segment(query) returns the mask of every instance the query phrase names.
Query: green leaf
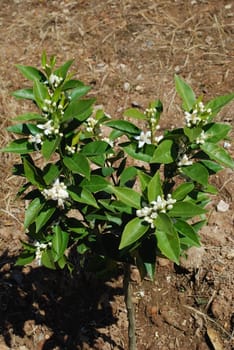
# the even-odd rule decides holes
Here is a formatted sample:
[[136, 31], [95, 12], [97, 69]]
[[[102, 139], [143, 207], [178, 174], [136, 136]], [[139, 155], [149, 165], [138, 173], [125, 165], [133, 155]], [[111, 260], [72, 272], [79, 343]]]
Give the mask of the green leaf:
[[213, 161], [209, 160], [203, 160], [203, 158], [200, 162], [206, 166], [206, 168], [207, 168], [213, 172], [216, 173], [222, 170], [223, 168], [224, 167], [220, 165]]
[[54, 153], [58, 147], [60, 143], [61, 139], [60, 135], [55, 137], [50, 139], [48, 138], [47, 137], [45, 141], [43, 141], [42, 148], [42, 153], [43, 157], [47, 160], [51, 159], [50, 158]]
[[44, 81], [46, 80], [46, 78], [42, 72], [35, 68], [31, 66], [26, 66], [18, 64], [16, 66], [27, 79], [35, 81], [35, 80]]
[[40, 115], [41, 114], [35, 113], [31, 112], [33, 113], [26, 113], [18, 116], [12, 119], [15, 121], [43, 121], [46, 119]]
[[86, 119], [88, 117], [84, 116], [86, 117], [83, 116], [84, 112], [85, 112], [90, 109], [90, 108], [93, 104], [95, 101], [95, 99], [89, 99], [85, 100], [80, 100], [76, 101], [76, 100], [71, 101], [71, 102], [66, 109], [63, 117], [62, 122], [66, 121], [70, 119], [76, 118], [77, 120], [82, 121]]
[[171, 260], [177, 264], [179, 264], [180, 250], [180, 244], [178, 235], [175, 229], [174, 230], [173, 224], [171, 220], [166, 214], [160, 213], [156, 219], [155, 221], [156, 229], [155, 233], [157, 238], [157, 243], [158, 247], [162, 253], [164, 255]]
[[39, 107], [41, 108], [43, 107], [45, 103], [44, 102], [45, 99], [50, 99], [50, 97], [47, 89], [45, 85], [37, 80], [35, 80], [34, 83], [33, 88], [33, 92], [35, 100]]
[[34, 135], [38, 133], [38, 129], [36, 125], [27, 123], [28, 124], [25, 123], [21, 124], [17, 124], [7, 127], [7, 130], [10, 132], [22, 135], [28, 135], [32, 134]]
[[189, 138], [189, 141], [192, 142], [196, 140], [200, 135], [202, 131], [202, 128], [198, 127], [192, 128], [184, 127], [184, 131], [185, 135]]
[[93, 193], [105, 190], [106, 191], [110, 190], [111, 191], [110, 183], [105, 179], [101, 176], [97, 175], [92, 175], [91, 174], [90, 179], [85, 179], [80, 183], [81, 187], [85, 188], [91, 192], [92, 193]]
[[81, 189], [79, 187], [78, 190], [75, 186], [71, 186], [68, 190], [70, 196], [74, 201], [85, 204], [90, 205], [96, 208], [100, 208], [99, 207], [94, 196], [93, 197], [92, 193], [85, 188]]
[[161, 142], [156, 149], [150, 162], [151, 163], [157, 163], [168, 164], [173, 162], [174, 160], [171, 154], [172, 153], [172, 149], [173, 141], [171, 140], [165, 140]]
[[120, 186], [124, 186], [127, 182], [131, 180], [135, 180], [135, 178], [137, 174], [137, 170], [134, 166], [130, 166], [130, 167], [125, 168], [121, 174], [120, 177]]
[[81, 151], [84, 156], [90, 157], [100, 155], [104, 156], [102, 155], [108, 150], [106, 149], [110, 149], [110, 147], [108, 143], [104, 141], [94, 141], [87, 144], [83, 147]]
[[227, 95], [221, 96], [220, 96], [208, 102], [206, 106], [206, 109], [211, 108], [212, 112], [212, 117], [216, 116], [221, 109], [227, 104], [234, 99], [234, 93], [232, 93]]
[[21, 138], [23, 139], [18, 139], [14, 141], [13, 141], [8, 145], [2, 149], [0, 149], [1, 152], [8, 152], [20, 154], [26, 154], [34, 151], [34, 148], [32, 144], [28, 142], [28, 139], [25, 139]]
[[146, 272], [147, 275], [150, 279], [152, 281], [154, 280], [155, 272], [155, 263], [144, 263], [144, 265]]
[[175, 227], [180, 234], [187, 238], [187, 242], [192, 246], [200, 247], [200, 242], [199, 237], [193, 227], [186, 222], [182, 220], [177, 220], [174, 224]]
[[75, 154], [69, 157], [64, 157], [63, 160], [64, 163], [67, 168], [74, 173], [84, 175], [88, 180], [90, 177], [90, 168], [89, 163], [87, 159], [84, 155], [76, 153]]
[[45, 203], [42, 203], [40, 198], [34, 198], [30, 203], [27, 208], [25, 214], [24, 224], [24, 228], [26, 229], [34, 222]]
[[60, 226], [56, 225], [53, 229], [54, 233], [52, 240], [52, 249], [55, 254], [54, 255], [54, 260], [55, 262], [59, 260], [63, 255], [65, 251], [67, 248], [69, 237], [68, 233], [63, 231], [62, 230]]
[[142, 193], [146, 188], [151, 179], [152, 178], [143, 171], [139, 170], [138, 171], [138, 175], [140, 182], [141, 188]]
[[70, 96], [71, 100], [80, 99], [78, 98], [82, 97], [87, 94], [87, 92], [91, 90], [91, 87], [87, 86], [83, 86], [85, 85], [81, 86], [80, 86], [74, 89], [69, 96]]
[[63, 78], [63, 80], [65, 79], [68, 71], [70, 67], [74, 61], [75, 60], [70, 60], [66, 62], [60, 67], [54, 71], [54, 74], [58, 76]]
[[33, 89], [31, 88], [27, 88], [25, 89], [21, 89], [16, 91], [12, 93], [13, 96], [20, 99], [24, 99], [35, 100], [34, 93], [33, 94]]
[[141, 195], [137, 192], [132, 189], [125, 187], [112, 187], [112, 191], [120, 201], [127, 205], [128, 205], [133, 208], [140, 209], [141, 207]]
[[50, 269], [55, 270], [56, 270], [56, 267], [54, 261], [53, 255], [51, 250], [47, 250], [42, 253], [42, 257], [41, 259], [42, 265]]
[[140, 129], [135, 125], [127, 121], [121, 120], [113, 120], [106, 122], [105, 125], [114, 129], [121, 131], [125, 134], [137, 135], [140, 133]]
[[[121, 144], [121, 146], [128, 155], [137, 160], [140, 160], [148, 163], [151, 161], [152, 157], [152, 151], [156, 148], [152, 145], [145, 145], [144, 148], [147, 151], [142, 151], [142, 149], [139, 149], [136, 143], [123, 143], [125, 144]], [[149, 152], [149, 153], [147, 152], [148, 150]], [[146, 147], [149, 146], [151, 147]]]
[[52, 163], [48, 163], [50, 164], [47, 164], [43, 171], [44, 174], [43, 177], [44, 180], [46, 185], [49, 185], [53, 182], [59, 177], [60, 171], [58, 167], [54, 164]]
[[148, 184], [147, 188], [148, 198], [149, 202], [155, 201], [156, 200], [158, 196], [162, 196], [163, 194], [162, 186], [161, 182], [160, 175], [159, 171], [157, 171]]
[[42, 185], [44, 185], [43, 178], [42, 178], [40, 169], [35, 166], [29, 161], [25, 158], [23, 160], [24, 172], [25, 176], [30, 183], [38, 187], [39, 187]]
[[124, 116], [133, 118], [137, 119], [141, 119], [142, 120], [146, 119], [146, 118], [143, 112], [142, 112], [135, 108], [131, 108], [124, 111]]
[[209, 127], [207, 128], [205, 133], [207, 142], [211, 142], [215, 143], [219, 141], [224, 139], [227, 135], [231, 129], [231, 126], [226, 124], [220, 123], [211, 123], [213, 124], [207, 126]]
[[205, 186], [208, 184], [209, 174], [207, 169], [202, 164], [198, 163], [194, 163], [193, 165], [187, 166], [181, 168], [181, 172], [193, 180]]
[[149, 225], [144, 224], [140, 218], [136, 217], [135, 218], [128, 222], [124, 229], [124, 230], [121, 237], [121, 241], [119, 247], [119, 249], [122, 249], [134, 243], [142, 237], [147, 231], [149, 227]]
[[27, 264], [30, 264], [34, 259], [35, 258], [35, 254], [31, 252], [25, 251], [21, 253], [19, 257], [18, 257], [16, 261], [15, 266], [23, 266]]
[[191, 111], [196, 101], [196, 98], [194, 93], [191, 87], [181, 78], [177, 75], [175, 75], [175, 87], [178, 94], [181, 98], [183, 102], [183, 109], [184, 109], [189, 112], [190, 111]]
[[204, 144], [199, 147], [212, 159], [220, 163], [229, 168], [234, 169], [234, 162], [228, 153], [221, 147], [215, 144], [209, 142], [205, 142]]
[[184, 183], [178, 186], [172, 194], [172, 198], [177, 200], [178, 201], [183, 200], [186, 196], [188, 194], [194, 189], [194, 185], [195, 184], [187, 182], [189, 183]]
[[71, 79], [65, 82], [64, 83], [62, 87], [63, 91], [76, 89], [76, 88], [84, 86], [84, 83], [79, 80], [75, 79]]
[[35, 221], [36, 225], [36, 233], [38, 233], [48, 222], [51, 218], [54, 213], [55, 213], [56, 207], [51, 207], [47, 202], [46, 204], [42, 209], [38, 215]]
[[187, 217], [185, 218], [193, 217], [199, 215], [205, 214], [207, 212], [204, 209], [192, 203], [184, 201], [185, 202], [176, 202], [173, 206], [173, 207], [168, 213], [169, 216], [174, 217]]

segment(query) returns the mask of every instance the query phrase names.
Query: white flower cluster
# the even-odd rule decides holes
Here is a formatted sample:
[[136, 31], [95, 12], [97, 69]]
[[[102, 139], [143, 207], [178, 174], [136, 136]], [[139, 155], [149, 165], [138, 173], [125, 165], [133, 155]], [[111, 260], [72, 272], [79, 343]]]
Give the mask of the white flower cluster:
[[91, 116], [92, 117], [89, 117], [86, 121], [87, 126], [86, 130], [91, 133], [95, 130], [94, 129], [95, 126], [98, 122], [98, 120], [97, 120]]
[[58, 135], [63, 136], [63, 134], [59, 132], [59, 128], [54, 126], [54, 124], [52, 120], [47, 121], [46, 123], [42, 124], [38, 124], [37, 127], [42, 130], [43, 130], [44, 135], [48, 136], [51, 135]]
[[196, 104], [195, 109], [190, 113], [186, 111], [185, 114], [186, 125], [189, 127], [195, 126], [201, 123], [204, 125], [207, 124], [208, 120], [208, 117], [211, 115], [212, 111], [209, 107], [207, 110], [202, 102], [198, 102], [200, 103]]
[[71, 155], [75, 153], [76, 147], [74, 146], [65, 145], [67, 146], [65, 148], [68, 154]]
[[201, 133], [196, 139], [196, 144], [204, 144], [207, 137], [207, 136], [204, 131], [203, 129]]
[[35, 145], [43, 144], [42, 137], [43, 139], [43, 134], [39, 133], [35, 134], [37, 135], [29, 135], [28, 141], [31, 143], [37, 144]]
[[52, 73], [49, 78], [49, 83], [56, 88], [58, 87], [61, 82], [62, 82], [63, 78], [58, 76], [57, 75]]
[[57, 201], [59, 207], [64, 208], [64, 204], [65, 200], [69, 198], [69, 195], [67, 191], [67, 186], [62, 182], [60, 183], [59, 179], [56, 179], [56, 180], [53, 185], [50, 189], [44, 189], [42, 192], [42, 193], [46, 199], [51, 200]]
[[[150, 144], [152, 143], [151, 136], [151, 131], [145, 131], [147, 132], [141, 131], [140, 135], [136, 136], [135, 137], [136, 140], [138, 140], [138, 147], [141, 148], [146, 144]], [[163, 138], [163, 136], [161, 135], [159, 136], [154, 137], [154, 141], [157, 143], [159, 143]]]
[[50, 247], [52, 246], [52, 242], [44, 243], [36, 242], [35, 244], [36, 250], [35, 254], [35, 258], [39, 266], [41, 265], [41, 260], [43, 251], [44, 251], [48, 248], [46, 247]]
[[193, 163], [193, 161], [189, 159], [187, 155], [185, 153], [180, 159], [178, 163], [178, 166], [185, 166], [192, 165]]
[[103, 137], [102, 140], [103, 141], [104, 141], [110, 145], [112, 148], [114, 145], [114, 141], [107, 137]]
[[151, 226], [151, 228], [155, 228], [154, 221], [158, 215], [158, 213], [166, 213], [166, 211], [173, 209], [173, 205], [176, 201], [176, 199], [172, 199], [171, 194], [167, 194], [167, 200], [160, 196], [158, 196], [156, 201], [151, 201], [150, 206], [146, 206], [141, 209], [137, 210], [136, 213], [137, 217], [144, 218], [144, 221], [148, 222]]

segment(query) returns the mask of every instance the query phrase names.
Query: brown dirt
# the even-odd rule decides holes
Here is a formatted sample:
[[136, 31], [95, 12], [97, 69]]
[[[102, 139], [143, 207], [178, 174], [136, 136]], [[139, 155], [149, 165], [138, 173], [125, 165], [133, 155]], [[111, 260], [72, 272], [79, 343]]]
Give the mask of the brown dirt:
[[[198, 95], [203, 94], [205, 100], [234, 90], [234, 4], [229, 0], [195, 1], [171, 0], [167, 1], [153, 0], [78, 0], [1, 0], [0, 15], [1, 38], [0, 57], [0, 147], [9, 142], [9, 135], [5, 130], [12, 117], [28, 109], [28, 105], [11, 98], [11, 92], [28, 85], [13, 65], [17, 63], [40, 66], [41, 53], [45, 49], [49, 55], [56, 54], [59, 64], [70, 58], [75, 59], [73, 68], [84, 82], [93, 86], [92, 94], [98, 97], [97, 104], [103, 104], [107, 113], [119, 117], [125, 108], [134, 105], [147, 107], [148, 101], [159, 98], [164, 102], [165, 112], [161, 123], [162, 128], [180, 124], [179, 101], [174, 92], [173, 75], [177, 73], [184, 77], [194, 88]], [[17, 158], [13, 155], [1, 154], [0, 245], [0, 349], [29, 350], [104, 349], [127, 350], [127, 323], [122, 290], [122, 274], [105, 283], [92, 279], [86, 279], [79, 273], [71, 279], [65, 272], [53, 272], [34, 267], [16, 268], [13, 263], [20, 250], [20, 239], [24, 238], [22, 223], [24, 207], [14, 196], [20, 180], [11, 176], [11, 168]], [[187, 262], [183, 262], [179, 269], [163, 259], [158, 259], [155, 283], [146, 280], [140, 282], [136, 270], [132, 271], [133, 293], [136, 310], [137, 336], [138, 349], [219, 350], [231, 350], [233, 345], [234, 308], [233, 297], [234, 240], [233, 233], [233, 172], [226, 170], [212, 179], [219, 189], [219, 195], [212, 198], [208, 225], [201, 232], [203, 247], [192, 252]], [[231, 124], [233, 102], [217, 118]], [[217, 211], [216, 205], [221, 199], [229, 204], [229, 210], [223, 213]], [[233, 146], [229, 150], [234, 153]]]

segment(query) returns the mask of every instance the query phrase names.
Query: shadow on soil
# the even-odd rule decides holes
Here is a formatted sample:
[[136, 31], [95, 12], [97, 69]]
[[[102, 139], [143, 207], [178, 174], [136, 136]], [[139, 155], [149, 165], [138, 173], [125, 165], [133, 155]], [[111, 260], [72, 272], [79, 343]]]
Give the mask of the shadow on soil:
[[[82, 345], [85, 343], [93, 348], [98, 337], [102, 337], [103, 340], [114, 346], [118, 346], [109, 337], [99, 333], [97, 328], [103, 328], [109, 325], [116, 323], [111, 307], [110, 301], [117, 295], [122, 295], [122, 288], [114, 288], [97, 279], [88, 279], [80, 272], [71, 276], [68, 272], [62, 271], [52, 271], [41, 267], [35, 268], [31, 268], [25, 273], [21, 267], [14, 266], [15, 261], [15, 257], [10, 257], [6, 251], [0, 258], [0, 330], [8, 347], [12, 347], [12, 339], [11, 334], [21, 337], [30, 336], [25, 328], [26, 322], [30, 320], [30, 325], [44, 325], [50, 329], [52, 334], [45, 341], [41, 340], [42, 343], [41, 350], [50, 350], [55, 349], [68, 350], [83, 349]], [[8, 265], [8, 268], [4, 272], [2, 267]], [[118, 350], [124, 350], [119, 345]], [[43, 331], [40, 336], [43, 338]]]

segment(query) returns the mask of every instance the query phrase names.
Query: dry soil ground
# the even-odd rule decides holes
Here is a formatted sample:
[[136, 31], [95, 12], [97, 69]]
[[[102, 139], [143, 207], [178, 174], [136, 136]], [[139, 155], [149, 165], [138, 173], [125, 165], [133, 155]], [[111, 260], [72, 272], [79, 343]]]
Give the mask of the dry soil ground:
[[[9, 141], [9, 135], [5, 130], [12, 117], [27, 110], [29, 106], [12, 98], [10, 92], [28, 85], [15, 68], [16, 63], [39, 66], [42, 51], [46, 50], [48, 55], [55, 54], [58, 58], [58, 64], [74, 57], [74, 68], [80, 79], [93, 87], [92, 94], [99, 97], [97, 103], [104, 105], [107, 113], [119, 117], [124, 109], [133, 105], [147, 107], [148, 101], [159, 98], [163, 101], [165, 109], [161, 124], [162, 129], [183, 123], [173, 85], [173, 73], [179, 74], [191, 84], [198, 95], [203, 94], [205, 99], [234, 91], [234, 3], [230, 0], [97, 0], [0, 0], [0, 147]], [[0, 349], [26, 350], [127, 349], [127, 321], [123, 300], [121, 275], [105, 283], [93, 279], [85, 280], [79, 273], [72, 279], [64, 272], [51, 272], [35, 267], [15, 268], [14, 263], [20, 249], [20, 239], [25, 238], [22, 227], [24, 206], [14, 196], [18, 185], [18, 179], [10, 175], [16, 156], [1, 153], [0, 245]], [[219, 195], [212, 198], [208, 223], [201, 233], [203, 247], [191, 255], [181, 268], [176, 268], [165, 260], [158, 259], [155, 283], [146, 280], [140, 283], [136, 271], [132, 272], [136, 313], [138, 350], [148, 349], [207, 350], [232, 350], [234, 318], [233, 296], [234, 239], [233, 232], [233, 172], [226, 170], [212, 179], [219, 189]], [[233, 103], [218, 115], [218, 120], [228, 123], [232, 123]], [[225, 212], [218, 212], [217, 203], [222, 199], [230, 208]], [[233, 146], [228, 149], [233, 154]]]

